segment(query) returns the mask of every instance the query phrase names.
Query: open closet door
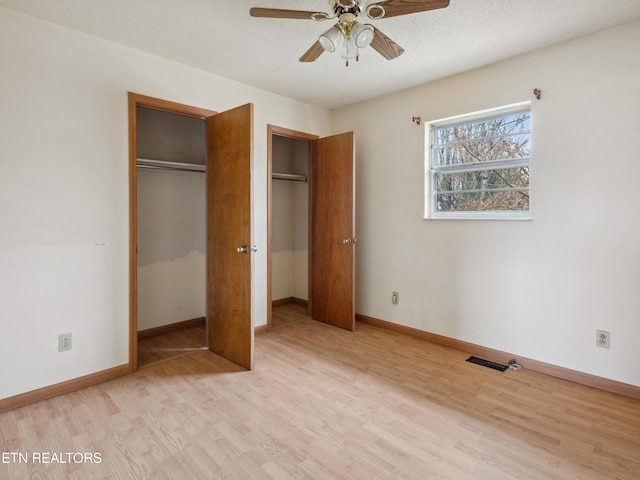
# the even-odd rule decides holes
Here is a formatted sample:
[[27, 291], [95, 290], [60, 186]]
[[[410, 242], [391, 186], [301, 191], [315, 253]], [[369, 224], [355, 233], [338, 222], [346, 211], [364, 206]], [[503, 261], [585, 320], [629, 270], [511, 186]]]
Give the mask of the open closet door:
[[355, 330], [355, 217], [354, 212], [355, 194], [355, 157], [353, 132], [313, 140], [313, 159], [311, 173], [311, 287], [311, 315], [314, 319], [349, 330]]
[[252, 202], [251, 175], [253, 148], [253, 105], [249, 104], [207, 118], [207, 308], [208, 342], [210, 350], [248, 369], [253, 367], [254, 336], [252, 314], [252, 276], [253, 266], [252, 255], [251, 206]]

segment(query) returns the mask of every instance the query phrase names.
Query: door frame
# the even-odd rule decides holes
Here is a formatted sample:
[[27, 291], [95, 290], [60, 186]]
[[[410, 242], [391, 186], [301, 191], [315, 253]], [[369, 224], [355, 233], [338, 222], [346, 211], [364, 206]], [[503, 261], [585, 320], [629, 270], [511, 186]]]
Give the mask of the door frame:
[[[272, 294], [272, 203], [273, 145], [273, 137], [278, 136], [307, 142], [309, 147], [309, 171], [310, 173], [313, 160], [313, 150], [312, 145], [314, 141], [320, 138], [319, 136], [269, 124], [267, 126], [267, 250], [266, 248], [267, 259], [267, 331], [271, 331], [272, 327], [272, 309], [273, 305]], [[309, 312], [311, 307], [310, 294], [312, 286], [310, 280], [311, 276], [309, 271]], [[311, 259], [311, 251], [309, 248], [309, 266]], [[309, 177], [309, 188], [313, 179]], [[311, 205], [309, 201], [309, 215], [311, 211]], [[309, 229], [311, 225], [311, 219], [309, 216]], [[312, 241], [309, 235], [309, 243]], [[309, 198], [311, 202], [311, 196], [309, 193]]]
[[137, 171], [136, 167], [137, 159], [137, 106], [204, 120], [218, 113], [214, 111], [173, 102], [139, 94], [128, 92], [129, 138], [129, 373], [136, 372], [138, 365], [137, 311], [138, 303], [137, 279], [138, 275], [137, 257]]

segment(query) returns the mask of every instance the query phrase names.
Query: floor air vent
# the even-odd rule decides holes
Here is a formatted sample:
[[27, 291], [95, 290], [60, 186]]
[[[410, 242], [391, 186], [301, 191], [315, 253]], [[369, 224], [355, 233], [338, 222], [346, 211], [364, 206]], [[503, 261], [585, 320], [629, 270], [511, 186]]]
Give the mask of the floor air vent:
[[474, 356], [470, 356], [466, 361], [469, 362], [504, 372], [508, 367], [508, 366], [482, 359]]

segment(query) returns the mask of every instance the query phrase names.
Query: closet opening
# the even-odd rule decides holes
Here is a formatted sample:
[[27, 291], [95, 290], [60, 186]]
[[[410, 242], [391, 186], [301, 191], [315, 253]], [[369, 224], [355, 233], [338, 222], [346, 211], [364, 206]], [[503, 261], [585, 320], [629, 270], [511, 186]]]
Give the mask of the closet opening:
[[[313, 135], [268, 125], [267, 168], [268, 177], [267, 190], [268, 204], [267, 237], [267, 331], [274, 327], [273, 307], [289, 303], [306, 305], [306, 317], [351, 331], [355, 330], [355, 214], [355, 148], [353, 131], [322, 138]], [[300, 313], [287, 308], [292, 315], [282, 315], [284, 323], [301, 319]]]
[[143, 366], [181, 355], [186, 352], [207, 347], [205, 326], [206, 302], [206, 120], [137, 106], [137, 170], [138, 294], [138, 338], [141, 342], [138, 354], [138, 365]]
[[192, 349], [207, 349], [206, 322], [206, 301], [207, 289], [206, 266], [207, 259], [206, 198], [206, 151], [207, 145], [206, 120], [213, 112], [146, 97], [130, 94], [130, 134], [131, 272], [130, 370], [180, 355]]
[[313, 180], [310, 176], [312, 157], [312, 142], [317, 136], [268, 125], [268, 211], [267, 312], [267, 330], [274, 328], [282, 321], [274, 318], [272, 308], [292, 303], [305, 307], [309, 316], [311, 311], [310, 298], [311, 285], [310, 276], [310, 244], [309, 240], [310, 212], [310, 188]]

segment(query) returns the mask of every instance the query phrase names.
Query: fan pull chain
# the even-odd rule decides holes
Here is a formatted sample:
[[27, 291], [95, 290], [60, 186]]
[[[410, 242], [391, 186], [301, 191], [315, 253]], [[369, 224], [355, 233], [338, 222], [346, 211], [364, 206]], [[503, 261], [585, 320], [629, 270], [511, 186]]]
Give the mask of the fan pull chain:
[[[350, 66], [349, 65], [349, 61], [347, 58], [346, 63], [346, 67]], [[360, 55], [356, 56], [356, 62], [360, 61], [359, 60], [359, 56]]]

